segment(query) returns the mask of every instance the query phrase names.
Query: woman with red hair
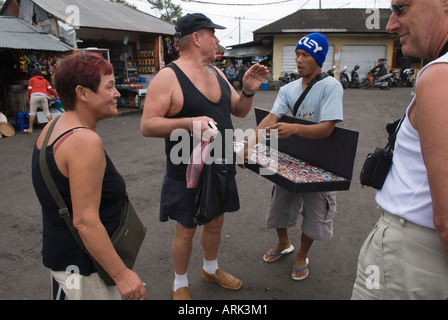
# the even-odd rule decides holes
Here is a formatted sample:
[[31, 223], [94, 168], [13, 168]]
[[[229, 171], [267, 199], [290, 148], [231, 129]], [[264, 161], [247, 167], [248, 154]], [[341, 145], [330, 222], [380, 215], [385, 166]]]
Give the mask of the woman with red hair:
[[[51, 270], [51, 274], [60, 285], [69, 299], [146, 299], [145, 286], [136, 273], [127, 268], [113, 247], [110, 237], [118, 227], [120, 221], [122, 200], [126, 192], [125, 182], [104, 150], [102, 140], [95, 131], [96, 125], [100, 119], [117, 116], [117, 101], [121, 94], [116, 90], [113, 69], [110, 63], [99, 55], [91, 53], [80, 53], [63, 58], [54, 75], [54, 84], [60, 95], [65, 111], [59, 118], [49, 139], [46, 151], [49, 170], [73, 218], [73, 224], [77, 230], [87, 251], [105, 270], [115, 282], [116, 286], [108, 286], [100, 277], [87, 253], [81, 250], [63, 219], [59, 216], [58, 208], [45, 184], [39, 164], [39, 156], [44, 138], [50, 125], [46, 126], [37, 140], [34, 150], [32, 164], [32, 179], [35, 190], [42, 207], [43, 221], [43, 264]], [[71, 285], [74, 269], [77, 274], [77, 286]]]

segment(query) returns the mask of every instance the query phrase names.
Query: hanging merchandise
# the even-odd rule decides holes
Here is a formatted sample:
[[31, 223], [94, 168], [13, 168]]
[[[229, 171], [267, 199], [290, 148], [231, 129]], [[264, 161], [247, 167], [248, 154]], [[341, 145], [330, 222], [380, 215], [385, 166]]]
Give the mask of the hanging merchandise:
[[48, 55], [44, 53], [38, 54], [30, 53], [32, 54], [22, 54], [18, 56], [18, 67], [20, 72], [30, 74], [35, 68], [39, 68], [43, 75], [52, 75], [56, 66], [57, 61], [58, 57], [54, 55]]
[[165, 54], [164, 61], [165, 59], [165, 64], [168, 64], [178, 58], [178, 52], [175, 47], [173, 41], [170, 37], [166, 37], [165, 39], [164, 37], [164, 50]]

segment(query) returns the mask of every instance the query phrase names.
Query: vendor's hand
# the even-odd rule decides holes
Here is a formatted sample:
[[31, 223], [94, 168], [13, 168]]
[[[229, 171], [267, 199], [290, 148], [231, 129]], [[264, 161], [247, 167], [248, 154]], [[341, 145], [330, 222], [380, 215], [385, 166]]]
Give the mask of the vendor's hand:
[[123, 299], [128, 300], [147, 300], [146, 290], [145, 288], [146, 284], [142, 282], [136, 273], [129, 269], [126, 269], [123, 273], [119, 278], [115, 280], [116, 285]]
[[281, 122], [279, 122], [275, 124], [266, 128], [267, 132], [274, 134], [275, 137], [279, 139], [287, 138], [294, 134], [295, 134], [295, 129], [293, 124]]
[[250, 94], [251, 94], [258, 90], [265, 78], [269, 73], [269, 72], [268, 68], [257, 63], [252, 66], [252, 67], [248, 69], [243, 78], [243, 82], [244, 86], [243, 89], [245, 93]]
[[204, 116], [200, 117], [195, 117], [191, 119], [192, 123], [191, 124], [191, 128], [193, 135], [197, 138], [202, 141], [211, 141], [217, 136], [219, 132], [216, 130], [212, 129], [209, 125], [209, 121], [212, 121], [216, 126], [217, 124], [212, 118]]

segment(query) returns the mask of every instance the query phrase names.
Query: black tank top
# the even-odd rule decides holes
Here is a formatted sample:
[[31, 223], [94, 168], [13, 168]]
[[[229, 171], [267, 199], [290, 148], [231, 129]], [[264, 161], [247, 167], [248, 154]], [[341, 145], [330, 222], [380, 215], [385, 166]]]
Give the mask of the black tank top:
[[[79, 247], [67, 226], [58, 213], [58, 208], [46, 186], [41, 173], [39, 163], [39, 155], [41, 151], [35, 145], [32, 160], [32, 180], [35, 191], [42, 208], [43, 226], [43, 242], [42, 246], [43, 262], [44, 265], [54, 271], [66, 271], [67, 267], [72, 265], [78, 267], [81, 275], [88, 275], [96, 270], [87, 254]], [[126, 188], [124, 180], [117, 171], [107, 153], [105, 153], [106, 161], [106, 166], [102, 186], [101, 201], [99, 211], [100, 219], [107, 231], [110, 237], [118, 227], [120, 221], [121, 213], [122, 198], [126, 192]], [[72, 212], [72, 205], [70, 193], [69, 179], [60, 172], [55, 161], [53, 149], [57, 142], [67, 134], [77, 128], [74, 128], [67, 131], [60, 136], [45, 150], [47, 154], [47, 161], [50, 172], [70, 212]]]
[[[231, 119], [231, 90], [226, 80], [218, 74], [214, 67], [209, 66], [216, 76], [218, 80], [221, 92], [221, 97], [218, 103], [212, 102], [199, 91], [185, 74], [175, 63], [172, 62], [166, 66], [172, 68], [176, 75], [182, 89], [184, 101], [183, 106], [179, 113], [170, 118], [179, 118], [190, 117], [207, 116], [215, 120], [221, 137], [222, 144], [221, 153], [215, 153], [215, 158], [225, 158], [227, 163], [229, 163], [234, 172], [236, 171], [235, 162], [235, 156], [233, 152], [233, 127]], [[167, 176], [174, 179], [179, 180], [185, 179], [188, 161], [178, 164], [174, 164], [170, 156], [173, 147], [187, 137], [183, 136], [172, 142], [169, 137], [165, 139], [165, 150], [167, 158]], [[192, 150], [199, 140], [188, 135], [190, 140], [190, 149], [187, 155], [182, 154], [182, 148], [177, 155], [181, 159], [189, 159]], [[232, 130], [227, 132], [227, 135], [225, 130]]]

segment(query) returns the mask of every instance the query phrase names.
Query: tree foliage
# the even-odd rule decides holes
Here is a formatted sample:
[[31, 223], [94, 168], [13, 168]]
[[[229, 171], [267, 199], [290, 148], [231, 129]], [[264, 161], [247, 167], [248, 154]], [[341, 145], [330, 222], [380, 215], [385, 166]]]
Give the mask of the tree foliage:
[[124, 5], [134, 9], [138, 9], [137, 8], [136, 6], [129, 3], [124, 0], [109, 0], [109, 1], [123, 4]]
[[171, 0], [147, 0], [152, 6], [153, 9], [158, 9], [161, 13], [161, 14], [160, 18], [165, 21], [172, 23], [176, 23], [182, 16], [182, 9], [180, 5], [178, 5], [174, 4]]

